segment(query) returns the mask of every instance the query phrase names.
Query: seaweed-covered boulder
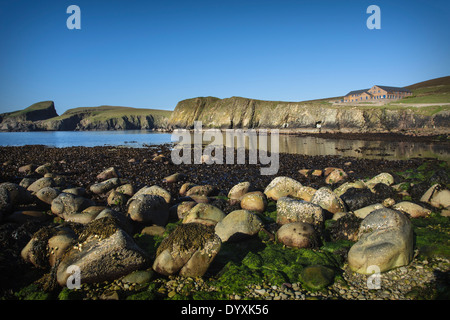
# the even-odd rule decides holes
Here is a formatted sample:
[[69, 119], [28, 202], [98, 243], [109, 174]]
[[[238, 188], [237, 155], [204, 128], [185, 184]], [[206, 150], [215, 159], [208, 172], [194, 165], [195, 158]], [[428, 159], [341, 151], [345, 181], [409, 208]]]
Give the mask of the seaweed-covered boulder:
[[221, 210], [215, 206], [207, 203], [199, 203], [188, 211], [184, 217], [183, 222], [184, 224], [189, 223], [195, 222], [211, 226], [215, 225], [225, 217], [225, 213]]
[[148, 261], [148, 257], [144, 251], [134, 242], [133, 238], [119, 227], [114, 219], [108, 218], [103, 218], [90, 222], [80, 235], [78, 241], [64, 256], [57, 269], [56, 275], [57, 281], [61, 286], [65, 286], [71, 273], [71, 266], [78, 266], [80, 273], [80, 283], [92, 283], [113, 280], [128, 274], [147, 265]]
[[215, 228], [215, 232], [220, 238], [223, 242], [236, 240], [240, 240], [247, 237], [252, 236], [258, 233], [263, 225], [262, 221], [253, 213], [247, 210], [235, 210], [227, 215], [220, 221], [216, 224]]
[[16, 205], [28, 203], [32, 198], [30, 193], [24, 188], [14, 183], [6, 182], [0, 184], [0, 216], [3, 214], [7, 214], [11, 213]]
[[366, 188], [349, 188], [340, 197], [344, 202], [347, 206], [348, 210], [353, 211], [363, 208], [378, 202], [378, 199], [374, 193], [370, 189]]
[[413, 256], [413, 234], [412, 225], [408, 218], [401, 212], [386, 208], [373, 211], [363, 220], [359, 229], [358, 238], [358, 242], [352, 246], [348, 254], [348, 262], [351, 269], [359, 273], [366, 274], [371, 273], [371, 266], [377, 266], [381, 272], [387, 271], [396, 267], [403, 266], [409, 264]]
[[283, 244], [289, 247], [304, 248], [312, 248], [317, 246], [317, 242], [316, 234], [314, 228], [310, 224], [302, 222], [294, 222], [292, 223], [284, 224], [278, 229], [277, 234], [277, 240]]
[[301, 222], [308, 223], [314, 226], [321, 228], [325, 220], [322, 208], [318, 205], [313, 203], [301, 200], [294, 199], [287, 197], [280, 197], [277, 202], [277, 223], [281, 224], [285, 224], [295, 222]]
[[346, 212], [346, 209], [344, 203], [341, 198], [336, 195], [330, 188], [326, 187], [322, 187], [317, 190], [311, 200], [311, 203], [317, 204], [323, 209], [328, 211], [332, 213], [342, 212]]
[[319, 290], [324, 288], [333, 283], [335, 275], [334, 270], [328, 267], [321, 265], [312, 265], [304, 268], [301, 274], [301, 278], [303, 283], [309, 288], [313, 290]]
[[51, 209], [52, 213], [64, 219], [70, 215], [75, 213], [80, 212], [89, 207], [95, 205], [94, 201], [83, 197], [74, 195], [75, 194], [66, 193], [62, 192], [52, 201], [51, 205]]
[[281, 176], [273, 179], [265, 189], [263, 194], [266, 194], [267, 198], [272, 199], [276, 201], [280, 198], [283, 197], [291, 196], [295, 197], [298, 193], [303, 184], [291, 178], [285, 176]]
[[140, 194], [132, 197], [129, 202], [128, 209], [128, 214], [131, 219], [135, 221], [147, 224], [154, 224], [164, 226], [167, 224], [169, 216], [169, 209], [166, 200], [162, 197], [158, 195], [146, 194]]
[[164, 275], [170, 275], [178, 273], [182, 276], [189, 277], [203, 276], [209, 266], [219, 251], [221, 246], [221, 240], [215, 233], [213, 227], [197, 223], [186, 223], [178, 226], [170, 233], [168, 237], [163, 240], [157, 250], [156, 258], [153, 264], [153, 269], [157, 272]]

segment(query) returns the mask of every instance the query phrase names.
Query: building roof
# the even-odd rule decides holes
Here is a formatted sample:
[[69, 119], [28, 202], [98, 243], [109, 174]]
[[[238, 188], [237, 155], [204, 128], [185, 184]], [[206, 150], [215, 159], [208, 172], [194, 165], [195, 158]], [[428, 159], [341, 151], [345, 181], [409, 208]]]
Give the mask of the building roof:
[[405, 88], [401, 87], [386, 86], [376, 85], [378, 87], [388, 92], [411, 92], [411, 91]]
[[356, 94], [360, 94], [364, 92], [367, 92], [370, 88], [369, 89], [355, 90], [350, 92], [346, 95], [345, 96], [353, 95]]
[[[406, 92], [410, 93], [411, 91], [405, 88], [401, 87], [386, 86], [376, 85], [378, 87], [388, 92]], [[357, 95], [364, 93], [364, 92], [370, 94], [368, 91], [372, 88], [370, 88], [368, 89], [356, 90], [352, 91], [344, 96]]]

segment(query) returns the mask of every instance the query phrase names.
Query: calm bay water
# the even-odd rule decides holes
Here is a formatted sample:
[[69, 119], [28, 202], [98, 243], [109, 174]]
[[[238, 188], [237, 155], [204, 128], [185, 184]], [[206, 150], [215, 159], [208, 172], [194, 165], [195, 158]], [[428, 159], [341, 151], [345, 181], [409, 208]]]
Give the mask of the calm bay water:
[[[326, 139], [314, 137], [304, 137], [279, 135], [279, 151], [285, 153], [302, 154], [314, 156], [321, 155], [337, 155], [361, 158], [381, 158], [402, 160], [417, 157], [430, 157], [450, 162], [450, 152], [448, 144], [419, 142], [372, 141], [341, 139]], [[127, 131], [86, 131], [24, 132], [0, 132], [0, 146], [18, 146], [39, 144], [58, 148], [76, 146], [92, 147], [97, 146], [114, 146], [143, 147], [147, 145], [154, 145], [178, 142], [178, 138], [174, 137], [169, 133], [157, 133], [149, 131], [129, 130]], [[225, 135], [223, 141], [227, 144]]]

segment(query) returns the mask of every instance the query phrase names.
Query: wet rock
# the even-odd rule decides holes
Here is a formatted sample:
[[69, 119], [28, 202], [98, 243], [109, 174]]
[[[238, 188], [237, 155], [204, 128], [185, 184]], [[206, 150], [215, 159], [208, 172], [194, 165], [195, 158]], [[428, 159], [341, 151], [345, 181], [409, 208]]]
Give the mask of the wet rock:
[[80, 236], [79, 242], [66, 253], [57, 270], [57, 281], [61, 286], [65, 286], [69, 277], [72, 273], [71, 266], [79, 266], [81, 283], [94, 283], [113, 280], [119, 278], [143, 267], [148, 263], [148, 258], [144, 251], [138, 247], [131, 236], [121, 229], [111, 220], [106, 218], [92, 221], [86, 228]]
[[388, 173], [384, 172], [383, 172], [374, 177], [366, 182], [366, 185], [382, 183], [389, 186], [393, 184], [394, 183], [394, 179], [392, 175]]
[[80, 196], [84, 197], [86, 194], [86, 189], [81, 187], [76, 187], [72, 188], [65, 189], [61, 192], [65, 193], [69, 193], [72, 194], [76, 196]]
[[366, 207], [377, 202], [377, 198], [375, 194], [367, 188], [350, 188], [344, 193], [340, 197], [344, 202], [347, 206], [348, 210], [353, 211]]
[[450, 190], [444, 189], [441, 185], [437, 184], [435, 184], [427, 190], [423, 196], [421, 197], [420, 201], [423, 202], [430, 204], [434, 207], [439, 208], [446, 208], [450, 206]]
[[35, 169], [35, 172], [43, 176], [46, 174], [51, 172], [51, 165], [50, 163], [46, 163], [46, 164], [40, 166]]
[[391, 269], [409, 264], [413, 256], [413, 234], [412, 225], [408, 218], [401, 212], [386, 208], [376, 210], [371, 213], [362, 221], [358, 235], [359, 240], [356, 244], [352, 246], [348, 254], [348, 260], [349, 266], [352, 270], [362, 274], [369, 274], [373, 272], [371, 266], [377, 266], [381, 272], [387, 271]]
[[214, 228], [197, 223], [189, 223], [178, 226], [167, 238], [165, 238], [157, 250], [157, 255], [152, 268], [157, 272], [164, 275], [170, 275], [178, 273], [182, 276], [187, 277], [192, 277], [203, 276], [211, 263], [219, 251], [221, 246], [221, 240], [214, 232]]
[[312, 248], [317, 245], [317, 241], [314, 228], [310, 224], [302, 222], [295, 222], [291, 223], [285, 224], [278, 229], [277, 234], [277, 240], [283, 244], [289, 247], [302, 248]]
[[242, 209], [252, 211], [259, 212], [261, 213], [265, 211], [267, 207], [267, 199], [265, 194], [259, 191], [253, 191], [255, 192], [250, 192], [245, 194], [241, 199], [240, 205]]
[[89, 223], [97, 217], [99, 213], [105, 209], [107, 207], [101, 206], [91, 206], [81, 211], [83, 212], [75, 212], [68, 214], [67, 213], [64, 217], [65, 221], [83, 224], [87, 224]]
[[16, 223], [21, 224], [25, 223], [30, 220], [40, 221], [44, 221], [48, 219], [49, 219], [50, 216], [46, 214], [46, 213], [42, 211], [24, 210], [22, 211], [16, 211], [11, 214], [7, 216], [6, 221], [12, 222]]
[[109, 194], [107, 200], [107, 204], [110, 206], [119, 206], [127, 203], [128, 199], [126, 195], [115, 190], [112, 190]]
[[120, 185], [120, 181], [119, 178], [111, 178], [107, 180], [90, 186], [90, 191], [96, 194], [104, 194]]
[[119, 178], [120, 175], [119, 174], [118, 170], [114, 167], [109, 167], [97, 175], [96, 178], [100, 181], [104, 181], [113, 178]]
[[313, 266], [308, 266], [302, 271], [301, 276], [303, 283], [309, 288], [313, 290], [319, 290], [324, 288], [333, 283], [335, 274], [331, 268], [320, 265], [311, 265]]
[[241, 182], [231, 188], [228, 194], [228, 198], [231, 200], [241, 201], [240, 200], [246, 193], [248, 193], [251, 186], [250, 182], [246, 181], [245, 182]]
[[185, 182], [187, 183], [184, 183], [181, 187], [179, 191], [179, 193], [181, 196], [185, 196], [187, 191], [193, 187], [197, 186], [196, 184], [189, 182]]
[[75, 213], [80, 212], [87, 208], [96, 205], [92, 200], [82, 197], [67, 193], [62, 192], [52, 201], [51, 205], [51, 209], [52, 213], [64, 219], [70, 215]]
[[29, 164], [27, 165], [26, 165], [19, 167], [18, 172], [21, 173], [25, 173], [27, 174], [33, 172], [37, 167], [37, 166], [33, 164]]
[[322, 187], [317, 190], [311, 200], [311, 203], [317, 204], [323, 209], [328, 211], [332, 213], [343, 212], [347, 211], [345, 207], [344, 203], [330, 188], [326, 187]]
[[426, 217], [427, 216], [431, 213], [431, 210], [425, 208], [417, 204], [407, 201], [403, 201], [392, 206], [392, 209], [397, 210], [404, 213], [408, 215], [412, 218]]
[[343, 170], [339, 168], [334, 168], [326, 177], [325, 182], [328, 184], [335, 184], [340, 182], [343, 181], [348, 178], [348, 177], [347, 173]]
[[32, 183], [27, 189], [28, 191], [33, 192], [37, 192], [41, 189], [45, 187], [55, 187], [56, 185], [55, 181], [52, 178], [44, 177], [42, 178], [41, 178]]
[[185, 216], [183, 220], [183, 224], [192, 223], [196, 222], [202, 224], [209, 226], [214, 226], [225, 217], [225, 213], [218, 208], [210, 204], [204, 203], [199, 203], [188, 211]]
[[199, 186], [195, 186], [186, 191], [186, 196], [192, 197], [190, 196], [210, 196], [214, 195], [217, 191], [216, 187], [215, 187], [211, 185], [201, 185]]
[[375, 203], [375, 204], [370, 205], [359, 209], [354, 211], [355, 216], [356, 216], [359, 218], [364, 219], [367, 215], [376, 210], [386, 207], [379, 203]]
[[154, 224], [164, 226], [167, 224], [169, 215], [169, 209], [166, 200], [162, 197], [158, 195], [146, 194], [140, 194], [130, 199], [128, 207], [128, 214], [130, 218], [134, 221], [143, 223], [148, 224]]
[[352, 182], [346, 182], [341, 185], [332, 191], [339, 197], [341, 196], [348, 190], [351, 188], [355, 188], [359, 189], [366, 188], [366, 186], [364, 182], [360, 180]]
[[357, 241], [358, 237], [359, 230], [362, 220], [362, 219], [355, 215], [351, 213], [346, 213], [335, 222], [329, 228], [329, 232], [330, 236], [333, 241], [346, 240], [353, 241]]
[[133, 185], [129, 183], [122, 185], [116, 188], [115, 191], [119, 192], [129, 197], [131, 197], [135, 194], [135, 190]]
[[299, 191], [302, 186], [301, 183], [291, 178], [283, 176], [281, 176], [273, 179], [265, 189], [263, 194], [266, 194], [267, 198], [272, 199], [276, 201], [282, 197], [291, 196], [295, 197]]
[[177, 204], [173, 206], [168, 210], [172, 213], [170, 213], [171, 216], [175, 216], [179, 219], [184, 219], [185, 216], [190, 209], [191, 209], [198, 204], [194, 201], [181, 201], [183, 202]]
[[281, 224], [285, 224], [295, 222], [301, 222], [308, 223], [314, 226], [321, 228], [325, 220], [322, 209], [319, 205], [301, 200], [294, 199], [287, 197], [283, 197], [278, 199], [277, 204], [277, 223]]
[[12, 212], [16, 206], [22, 204], [26, 204], [30, 202], [32, 198], [30, 193], [24, 188], [14, 183], [6, 182], [0, 184], [0, 214], [8, 214]]
[[166, 190], [156, 185], [148, 187], [144, 187], [137, 191], [133, 196], [128, 202], [129, 203], [135, 199], [137, 197], [141, 195], [153, 195], [162, 197], [168, 205], [171, 202], [172, 198], [170, 193]]
[[171, 175], [164, 178], [163, 177], [163, 182], [169, 183], [173, 183], [181, 181], [187, 177], [184, 174], [180, 173], [175, 173]]
[[47, 204], [51, 205], [52, 201], [62, 192], [60, 190], [50, 187], [45, 187], [35, 193], [37, 194], [35, 194], [38, 199]]
[[262, 221], [253, 213], [247, 210], [237, 210], [232, 212], [227, 215], [220, 221], [216, 224], [215, 229], [215, 233], [218, 235], [222, 242], [231, 241], [238, 241], [254, 235], [258, 233], [263, 225]]
[[299, 188], [296, 194], [292, 197], [304, 200], [310, 202], [313, 196], [317, 190], [314, 188], [307, 186], [303, 186]]

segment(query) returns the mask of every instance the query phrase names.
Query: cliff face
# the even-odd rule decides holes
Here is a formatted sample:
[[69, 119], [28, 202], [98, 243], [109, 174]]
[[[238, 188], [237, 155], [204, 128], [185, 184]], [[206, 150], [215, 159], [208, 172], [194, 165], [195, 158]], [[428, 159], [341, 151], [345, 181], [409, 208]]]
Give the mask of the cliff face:
[[27, 108], [26, 109], [14, 112], [2, 114], [0, 116], [0, 130], [5, 131], [27, 131], [36, 130], [36, 122], [52, 118], [58, 116], [55, 109], [54, 102], [52, 101], [44, 101], [42, 102], [36, 103]]
[[237, 97], [222, 99], [211, 97], [202, 97], [180, 101], [169, 120], [169, 128], [193, 128], [193, 121], [202, 121], [203, 128], [267, 128], [290, 129], [300, 132], [307, 132], [318, 131], [317, 127], [321, 127], [321, 132], [362, 133], [382, 133], [393, 132], [404, 133], [411, 132], [429, 134], [449, 133], [450, 113], [449, 108], [441, 108], [389, 107], [364, 105], [360, 106], [337, 106], [324, 102], [280, 102], [256, 100]]
[[103, 106], [97, 107], [69, 109], [63, 115], [58, 116], [55, 110], [53, 102], [42, 102], [42, 106], [49, 103], [47, 108], [38, 111], [32, 106], [19, 112], [9, 113], [0, 115], [0, 130], [5, 131], [62, 131], [85, 130], [142, 130], [165, 129], [172, 111], [149, 109], [141, 109], [125, 107]]

